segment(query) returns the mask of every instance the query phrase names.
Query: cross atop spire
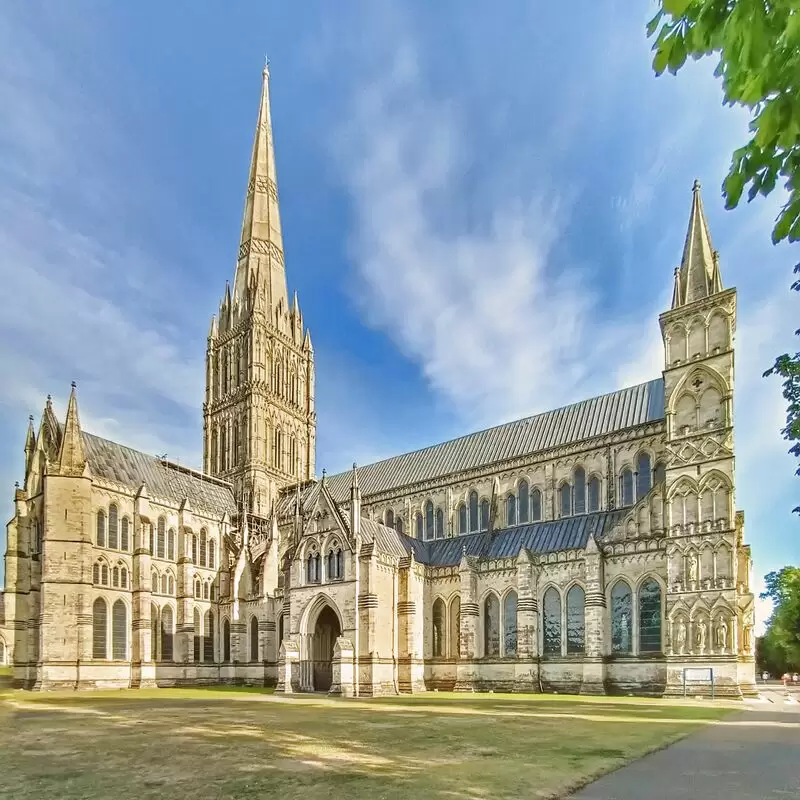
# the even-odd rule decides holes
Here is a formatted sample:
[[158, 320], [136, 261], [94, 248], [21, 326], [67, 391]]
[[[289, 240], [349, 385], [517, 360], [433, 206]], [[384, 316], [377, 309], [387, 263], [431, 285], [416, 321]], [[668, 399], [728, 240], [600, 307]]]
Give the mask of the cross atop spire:
[[673, 294], [672, 308], [687, 304], [711, 295], [722, 288], [716, 253], [713, 248], [702, 202], [700, 181], [695, 180], [692, 189], [692, 201], [688, 228], [680, 267], [676, 276], [675, 287]]
[[[289, 310], [277, 189], [277, 179], [270, 106], [270, 84], [269, 61], [265, 58], [257, 124], [254, 138], [233, 293], [233, 304], [241, 303], [250, 288], [266, 294], [265, 303], [274, 310], [282, 300], [284, 313]], [[259, 279], [254, 287], [251, 283], [255, 275]]]

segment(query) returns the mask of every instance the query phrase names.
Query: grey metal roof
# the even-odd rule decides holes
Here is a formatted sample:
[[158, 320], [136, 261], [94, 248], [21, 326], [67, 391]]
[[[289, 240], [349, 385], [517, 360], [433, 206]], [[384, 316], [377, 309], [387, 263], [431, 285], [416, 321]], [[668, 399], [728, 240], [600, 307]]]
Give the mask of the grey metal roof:
[[421, 552], [423, 548], [415, 546], [423, 544], [403, 534], [399, 534], [395, 530], [373, 520], [362, 518], [361, 523], [361, 530], [365, 541], [374, 541], [379, 550], [400, 557], [404, 557], [410, 554], [413, 549], [417, 557], [417, 549]]
[[85, 452], [92, 474], [102, 479], [119, 484], [135, 491], [144, 483], [151, 497], [171, 501], [178, 505], [185, 497], [193, 509], [208, 511], [220, 516], [226, 512], [233, 515], [237, 508], [231, 487], [215, 478], [210, 477], [88, 433], [82, 432]]
[[615, 524], [623, 519], [630, 509], [619, 510], [579, 515], [558, 520], [515, 526], [497, 531], [492, 534], [484, 532], [425, 542], [423, 551], [414, 554], [418, 561], [433, 566], [453, 566], [459, 564], [464, 550], [467, 555], [487, 559], [515, 557], [525, 548], [534, 553], [545, 553], [584, 548], [592, 533], [600, 540]]
[[[508, 423], [409, 453], [400, 455], [358, 468], [358, 479], [363, 495], [367, 496], [453, 473], [531, 454], [555, 447], [592, 438], [664, 418], [664, 389], [662, 377], [648, 382]], [[327, 477], [326, 486], [333, 497], [340, 501], [348, 500], [352, 473], [348, 471]]]

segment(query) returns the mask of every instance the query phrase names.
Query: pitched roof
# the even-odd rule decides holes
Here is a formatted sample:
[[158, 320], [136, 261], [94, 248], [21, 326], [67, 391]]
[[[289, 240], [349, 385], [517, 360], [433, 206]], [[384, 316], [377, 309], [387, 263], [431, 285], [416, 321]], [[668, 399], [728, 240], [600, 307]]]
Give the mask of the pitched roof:
[[[457, 472], [531, 454], [558, 446], [578, 442], [664, 418], [664, 389], [662, 377], [648, 382], [508, 423], [409, 453], [404, 454], [358, 468], [359, 483], [364, 497]], [[353, 473], [349, 470], [327, 477], [326, 485], [332, 496], [341, 502], [348, 498]]]
[[470, 534], [422, 543], [425, 551], [414, 554], [420, 562], [433, 566], [453, 566], [459, 564], [463, 554], [488, 559], [515, 557], [524, 549], [540, 554], [574, 549], [584, 549], [592, 533], [600, 540], [615, 524], [623, 519], [630, 509], [617, 510], [578, 515], [557, 520], [515, 526], [497, 531], [493, 534], [481, 533]]
[[220, 480], [82, 431], [83, 446], [92, 474], [104, 480], [121, 485], [136, 492], [144, 483], [151, 497], [171, 501], [178, 505], [186, 498], [194, 510], [204, 510], [220, 517], [226, 512], [233, 514], [237, 509], [231, 486]]

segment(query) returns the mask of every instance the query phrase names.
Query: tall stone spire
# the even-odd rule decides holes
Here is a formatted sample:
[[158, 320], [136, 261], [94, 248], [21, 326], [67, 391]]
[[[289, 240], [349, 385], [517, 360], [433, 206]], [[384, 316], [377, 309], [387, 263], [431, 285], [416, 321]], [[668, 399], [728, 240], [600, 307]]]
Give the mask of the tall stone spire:
[[695, 180], [693, 187], [692, 202], [688, 228], [679, 273], [679, 282], [673, 294], [672, 308], [699, 300], [721, 290], [722, 286], [715, 252], [713, 248], [701, 198], [699, 181]]
[[58, 460], [60, 475], [79, 476], [83, 474], [86, 462], [78, 411], [76, 392], [76, 385], [73, 381], [68, 403], [66, 419], [63, 431]]
[[269, 67], [265, 64], [262, 76], [262, 85], [257, 124], [253, 146], [243, 218], [233, 295], [234, 305], [242, 303], [249, 290], [266, 293], [266, 306], [270, 308], [273, 317], [280, 304], [284, 313], [289, 310], [277, 189], [277, 178], [270, 107], [269, 78]]

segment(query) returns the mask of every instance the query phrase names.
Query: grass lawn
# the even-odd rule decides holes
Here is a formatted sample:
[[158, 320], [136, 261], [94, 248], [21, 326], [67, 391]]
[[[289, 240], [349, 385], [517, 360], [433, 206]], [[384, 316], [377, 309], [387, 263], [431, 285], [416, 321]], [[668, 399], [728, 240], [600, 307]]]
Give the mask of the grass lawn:
[[283, 800], [307, 800], [311, 796], [362, 800], [378, 798], [550, 798], [730, 713], [729, 707], [628, 698], [589, 698], [543, 695], [450, 695], [441, 693], [376, 700], [335, 700], [314, 696], [283, 698], [265, 692], [213, 688], [59, 694], [5, 693], [0, 699], [0, 796], [17, 800], [105, 798], [168, 799], [279, 797]]

